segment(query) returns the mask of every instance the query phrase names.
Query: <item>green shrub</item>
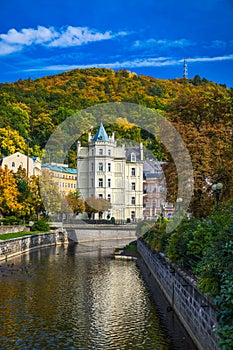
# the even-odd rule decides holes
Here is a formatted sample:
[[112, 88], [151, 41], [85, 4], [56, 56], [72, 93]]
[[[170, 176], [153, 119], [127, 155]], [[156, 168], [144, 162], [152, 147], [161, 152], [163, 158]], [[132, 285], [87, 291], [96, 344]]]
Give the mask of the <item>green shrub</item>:
[[0, 220], [3, 225], [19, 225], [23, 223], [23, 220], [14, 216], [10, 216], [3, 218]]
[[50, 231], [50, 227], [47, 221], [44, 218], [34, 223], [31, 229], [34, 231], [39, 231], [48, 232]]

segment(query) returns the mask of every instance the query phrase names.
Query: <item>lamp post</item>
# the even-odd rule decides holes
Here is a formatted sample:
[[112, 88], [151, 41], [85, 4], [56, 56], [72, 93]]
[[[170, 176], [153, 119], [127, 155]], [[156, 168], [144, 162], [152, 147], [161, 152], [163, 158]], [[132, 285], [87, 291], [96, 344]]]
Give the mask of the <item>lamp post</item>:
[[220, 193], [223, 187], [223, 184], [221, 183], [216, 183], [218, 184], [214, 184], [212, 185], [212, 189], [215, 193], [216, 199], [216, 209], [218, 212], [219, 205], [218, 207], [219, 201]]
[[183, 200], [180, 196], [179, 199], [178, 197], [176, 201], [178, 205], [178, 216], [180, 220], [180, 212], [181, 204], [183, 201]]

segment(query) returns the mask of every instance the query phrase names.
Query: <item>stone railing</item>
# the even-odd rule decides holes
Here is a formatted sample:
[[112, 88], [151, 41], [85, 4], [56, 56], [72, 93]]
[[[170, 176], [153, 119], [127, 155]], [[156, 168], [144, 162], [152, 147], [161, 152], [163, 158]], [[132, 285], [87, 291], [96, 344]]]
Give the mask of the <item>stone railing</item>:
[[195, 285], [195, 281], [193, 280], [177, 267], [170, 263], [164, 255], [157, 252], [152, 252], [146, 243], [140, 238], [138, 241], [138, 251], [151, 274], [163, 292], [168, 301], [169, 305], [168, 309], [175, 312], [191, 337], [199, 350], [219, 350], [218, 343], [218, 339], [214, 332], [215, 327], [217, 322], [214, 307], [209, 299], [200, 292]]

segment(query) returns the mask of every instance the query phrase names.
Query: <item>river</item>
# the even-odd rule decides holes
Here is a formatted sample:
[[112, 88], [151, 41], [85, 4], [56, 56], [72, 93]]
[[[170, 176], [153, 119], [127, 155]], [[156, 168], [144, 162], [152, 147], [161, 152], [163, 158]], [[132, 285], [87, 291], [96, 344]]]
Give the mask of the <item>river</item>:
[[33, 251], [15, 258], [0, 263], [0, 349], [39, 349], [91, 349], [95, 350], [104, 349], [130, 349], [191, 350], [195, 349], [190, 340], [182, 330], [176, 331], [177, 323], [172, 331], [166, 323], [164, 316], [156, 305], [152, 296], [135, 262], [115, 260], [112, 258], [113, 248], [109, 243], [102, 242], [95, 245], [76, 245], [68, 247], [51, 247]]

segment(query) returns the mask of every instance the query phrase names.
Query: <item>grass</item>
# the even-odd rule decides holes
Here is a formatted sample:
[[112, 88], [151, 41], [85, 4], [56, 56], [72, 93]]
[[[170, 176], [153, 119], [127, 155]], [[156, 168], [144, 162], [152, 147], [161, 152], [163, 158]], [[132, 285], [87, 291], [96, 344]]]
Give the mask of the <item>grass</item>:
[[31, 231], [29, 232], [18, 232], [12, 233], [0, 234], [0, 240], [6, 240], [14, 238], [17, 238], [25, 236], [37, 234], [42, 234], [46, 232], [36, 231]]
[[135, 244], [128, 244], [130, 245], [126, 245], [124, 248], [124, 250], [129, 250], [135, 252], [137, 252], [137, 245]]

